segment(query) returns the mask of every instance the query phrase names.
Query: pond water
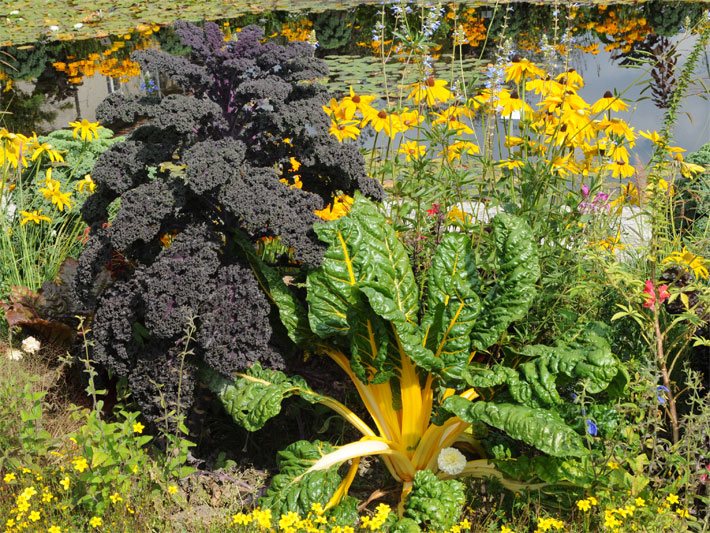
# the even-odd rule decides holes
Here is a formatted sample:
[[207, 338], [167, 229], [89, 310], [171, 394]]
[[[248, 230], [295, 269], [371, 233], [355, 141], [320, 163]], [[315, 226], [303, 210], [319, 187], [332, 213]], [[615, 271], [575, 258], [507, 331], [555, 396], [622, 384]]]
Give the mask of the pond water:
[[[178, 54], [187, 52], [166, 24], [178, 16], [190, 19], [216, 19], [227, 35], [236, 36], [240, 27], [254, 23], [264, 27], [267, 35], [280, 39], [307, 40], [316, 45], [316, 54], [328, 63], [331, 73], [327, 82], [333, 93], [344, 93], [350, 85], [362, 92], [396, 95], [398, 85], [414, 81], [419, 71], [408, 67], [407, 53], [390, 40], [396, 14], [402, 3], [384, 5], [371, 2], [252, 2], [219, 10], [191, 5], [180, 11], [157, 9], [158, 4], [124, 12], [122, 2], [110, 3], [116, 7], [90, 11], [79, 1], [74, 14], [61, 23], [54, 2], [47, 2], [47, 17], [24, 19], [31, 6], [15, 1], [16, 9], [5, 15], [5, 23], [0, 32], [0, 42], [42, 40], [4, 47], [0, 75], [3, 122], [8, 129], [25, 133], [50, 131], [78, 118], [95, 119], [95, 108], [106, 95], [114, 91], [137, 92], [170, 91], [159, 72], [144, 73], [130, 57], [133, 50], [154, 47]], [[404, 6], [436, 19], [428, 48], [435, 74], [470, 90], [480, 87], [497, 70], [494, 66], [515, 53], [558, 70], [574, 68], [584, 75], [586, 84], [579, 94], [592, 103], [609, 90], [618, 92], [633, 108], [627, 120], [640, 130], [661, 129], [665, 109], [684, 63], [698, 36], [692, 30], [708, 18], [707, 6], [702, 3], [652, 1], [644, 3], [599, 5], [521, 3], [484, 5], [467, 2]], [[692, 152], [710, 139], [710, 67], [706, 50], [696, 70], [696, 77], [683, 101], [674, 132], [674, 142]], [[639, 138], [637, 150], [642, 160], [648, 156], [651, 141]]]

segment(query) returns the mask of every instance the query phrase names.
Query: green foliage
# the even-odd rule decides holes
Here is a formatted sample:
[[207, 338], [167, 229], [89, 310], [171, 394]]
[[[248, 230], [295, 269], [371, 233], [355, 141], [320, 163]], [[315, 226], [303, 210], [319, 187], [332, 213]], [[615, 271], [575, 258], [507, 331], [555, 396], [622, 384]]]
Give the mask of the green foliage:
[[206, 385], [217, 395], [228, 414], [232, 416], [235, 421], [249, 431], [256, 431], [262, 428], [268, 420], [279, 414], [283, 400], [294, 395], [299, 395], [307, 401], [315, 404], [320, 398], [312, 391], [303, 378], [296, 376], [289, 377], [277, 370], [263, 369], [259, 363], [255, 363], [252, 367], [242, 374], [237, 375], [235, 379], [227, 379], [207, 367], [202, 370], [202, 377]]
[[54, 177], [61, 176], [69, 180], [83, 177], [91, 172], [99, 156], [110, 147], [116, 143], [125, 140], [122, 136], [114, 136], [114, 132], [107, 128], [98, 127], [98, 137], [90, 142], [82, 141], [80, 137], [74, 137], [73, 132], [67, 129], [60, 129], [39, 137], [40, 143], [49, 143], [55, 150], [59, 150], [64, 155], [64, 163], [54, 166]]
[[334, 449], [329, 443], [318, 441], [297, 441], [278, 453], [277, 463], [279, 472], [273, 479], [269, 488], [264, 496], [260, 501], [261, 506], [271, 509], [273, 513], [277, 515], [284, 514], [290, 511], [303, 512], [309, 511], [314, 503], [320, 503], [324, 507], [337, 488], [341, 480], [336, 467], [325, 470], [306, 472], [316, 461]]
[[441, 406], [466, 422], [473, 423], [482, 422], [503, 431], [511, 437], [522, 441], [550, 455], [558, 457], [575, 457], [584, 455], [587, 451], [581, 438], [563, 419], [553, 412], [520, 405], [498, 402], [476, 401], [472, 402], [460, 397], [447, 398]]
[[406, 501], [404, 517], [414, 520], [414, 522], [425, 526], [427, 531], [443, 532], [449, 530], [459, 519], [465, 502], [464, 485], [456, 480], [439, 480], [431, 471], [423, 470], [417, 473], [414, 479], [412, 491]]

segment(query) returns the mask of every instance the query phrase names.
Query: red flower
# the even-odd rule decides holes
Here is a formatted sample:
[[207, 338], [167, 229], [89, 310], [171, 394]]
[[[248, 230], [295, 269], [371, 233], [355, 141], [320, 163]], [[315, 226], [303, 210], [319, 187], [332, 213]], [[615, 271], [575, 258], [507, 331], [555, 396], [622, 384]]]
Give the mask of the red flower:
[[428, 215], [431, 216], [435, 216], [439, 214], [440, 210], [440, 204], [436, 203], [433, 203], [431, 208], [427, 210]]
[[662, 303], [670, 297], [670, 294], [667, 289], [668, 289], [668, 285], [662, 285], [658, 288], [659, 294], [659, 302]]
[[655, 306], [655, 302], [663, 303], [665, 301], [670, 297], [670, 293], [668, 291], [668, 285], [662, 285], [658, 287], [658, 296], [656, 293], [653, 282], [650, 280], [646, 280], [643, 292], [646, 296], [646, 299], [643, 305], [646, 308], [653, 310]]
[[643, 291], [646, 296], [646, 300], [643, 305], [645, 308], [653, 309], [655, 305], [656, 297], [653, 283], [650, 279], [645, 282], [645, 287]]

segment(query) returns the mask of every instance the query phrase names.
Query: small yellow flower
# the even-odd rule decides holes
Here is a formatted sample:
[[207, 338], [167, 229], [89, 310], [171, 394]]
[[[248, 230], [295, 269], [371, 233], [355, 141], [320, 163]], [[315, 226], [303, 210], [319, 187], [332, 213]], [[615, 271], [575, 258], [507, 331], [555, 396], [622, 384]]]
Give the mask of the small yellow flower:
[[252, 511], [253, 522], [258, 525], [262, 529], [270, 529], [272, 524], [272, 511], [269, 509], [261, 510], [257, 508]]
[[116, 504], [124, 500], [123, 499], [118, 493], [113, 493], [109, 498], [113, 504]]
[[52, 493], [48, 491], [44, 492], [43, 491], [42, 500], [44, 503], [48, 503], [51, 502], [54, 497]]
[[590, 511], [591, 507], [591, 503], [588, 499], [584, 499], [583, 500], [579, 500], [576, 504], [579, 509], [584, 512]]
[[247, 525], [252, 522], [252, 518], [251, 514], [240, 513], [233, 515], [232, 520], [233, 525]]
[[5, 483], [10, 483], [16, 479], [16, 478], [15, 474], [11, 472], [6, 474], [3, 479]]
[[48, 533], [62, 533], [62, 529], [58, 526], [53, 525], [48, 528]]
[[33, 487], [29, 487], [25, 488], [19, 497], [22, 498], [26, 500], [30, 500], [33, 496], [37, 494], [37, 490]]
[[178, 487], [172, 484], [167, 487], [167, 492], [171, 495], [173, 495], [177, 493], [178, 491]]
[[142, 423], [138, 422], [137, 422], [133, 424], [132, 428], [134, 433], [141, 434], [143, 431], [145, 427]]
[[300, 516], [295, 511], [290, 511], [280, 517], [278, 525], [280, 529], [285, 529], [289, 528], [295, 524], [300, 520]]
[[22, 217], [20, 224], [22, 226], [26, 225], [29, 222], [34, 222], [37, 226], [43, 221], [47, 222], [51, 222], [51, 218], [45, 215], [41, 214], [40, 210], [30, 211], [21, 211], [20, 213]]
[[690, 518], [691, 515], [690, 514], [687, 509], [679, 508], [674, 511], [682, 518]]
[[89, 525], [94, 528], [96, 528], [100, 527], [103, 523], [102, 518], [97, 516], [93, 516], [89, 521]]
[[83, 473], [88, 467], [89, 466], [87, 460], [83, 457], [77, 457], [73, 462], [73, 466], [75, 470], [81, 473]]
[[35, 510], [30, 513], [28, 517], [30, 521], [35, 522], [36, 522], [40, 520], [40, 514], [39, 512]]
[[93, 193], [96, 189], [96, 185], [92, 178], [90, 174], [86, 174], [82, 180], [77, 181], [75, 185], [77, 189], [82, 194], [86, 188], [89, 193]]
[[634, 501], [635, 505], [640, 508], [640, 507], [644, 507], [646, 503], [644, 499], [640, 497], [636, 497]]
[[501, 527], [500, 532], [501, 533], [513, 533], [513, 530], [505, 525]]
[[73, 128], [73, 137], [81, 136], [82, 141], [91, 141], [98, 138], [99, 134], [98, 130], [99, 126], [99, 122], [90, 122], [83, 118], [81, 121], [70, 122], [69, 126]]
[[69, 490], [70, 485], [70, 481], [69, 477], [64, 477], [61, 481], [60, 479], [60, 484], [64, 489], [65, 490]]
[[598, 501], [594, 496], [590, 496], [589, 498], [588, 496], [588, 500], [591, 505], [594, 506], [598, 505]]
[[675, 494], [671, 494], [666, 497], [666, 502], [669, 504], [678, 504], [679, 502], [679, 497]]
[[608, 460], [607, 467], [611, 470], [615, 470], [619, 468], [621, 466], [616, 461], [612, 460], [610, 460], [609, 462]]

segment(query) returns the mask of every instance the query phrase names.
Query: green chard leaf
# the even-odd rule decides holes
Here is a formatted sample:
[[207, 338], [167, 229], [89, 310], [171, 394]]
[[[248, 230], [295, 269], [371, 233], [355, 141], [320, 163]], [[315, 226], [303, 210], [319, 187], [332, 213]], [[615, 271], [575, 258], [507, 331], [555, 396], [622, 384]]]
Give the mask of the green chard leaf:
[[497, 266], [495, 283], [483, 300], [483, 309], [471, 332], [471, 340], [475, 349], [484, 350], [496, 342], [511, 323], [523, 317], [530, 308], [536, 291], [535, 284], [540, 275], [540, 270], [536, 244], [531, 230], [524, 221], [506, 213], [499, 213], [493, 220], [493, 235], [495, 246]]
[[218, 396], [226, 410], [236, 422], [249, 431], [256, 431], [262, 428], [267, 421], [279, 414], [283, 400], [297, 394], [310, 403], [317, 403], [321, 397], [311, 390], [303, 378], [296, 376], [287, 376], [279, 371], [262, 368], [259, 363], [255, 363], [246, 373], [240, 375], [234, 379], [229, 379], [210, 369], [204, 368], [201, 373], [203, 379], [212, 392]]
[[596, 394], [608, 389], [613, 385], [611, 392], [616, 393], [623, 388], [628, 377], [621, 363], [611, 352], [610, 346], [604, 338], [595, 332], [595, 324], [590, 324], [579, 337], [569, 342], [560, 342], [554, 346], [534, 345], [524, 347], [519, 353], [531, 359], [518, 365], [516, 370], [499, 363], [488, 368], [470, 366], [463, 371], [463, 378], [471, 387], [489, 388], [501, 385], [506, 385], [511, 396], [516, 402], [532, 407], [560, 405], [565, 402], [560, 396], [558, 390], [561, 381], [583, 382], [588, 393]]
[[462, 233], [451, 233], [445, 235], [437, 248], [428, 273], [428, 287], [426, 312], [422, 321], [422, 329], [426, 335], [426, 347], [441, 359], [447, 373], [459, 375], [461, 371], [468, 363], [471, 345], [470, 334], [481, 309], [480, 299], [476, 293], [481, 288], [469, 237]]
[[456, 480], [439, 480], [435, 474], [428, 470], [417, 471], [414, 478], [413, 487], [405, 503], [404, 517], [414, 520], [427, 531], [447, 531], [458, 522], [465, 502], [464, 485]]
[[252, 244], [244, 239], [235, 239], [248, 260], [261, 287], [269, 299], [277, 308], [281, 322], [284, 326], [289, 337], [295, 344], [303, 346], [309, 344], [315, 338], [309, 327], [306, 309], [291, 290], [287, 286], [278, 272], [264, 263], [254, 252]]
[[260, 506], [271, 510], [274, 515], [278, 516], [293, 511], [305, 516], [310, 511], [313, 504], [318, 503], [325, 506], [337, 489], [341, 481], [337, 466], [324, 470], [305, 472], [321, 458], [335, 449], [327, 442], [317, 441], [311, 442], [302, 440], [294, 443], [278, 453], [277, 461], [279, 472], [273, 479], [266, 493], [259, 501]]
[[470, 423], [482, 422], [502, 431], [514, 439], [520, 440], [554, 457], [581, 457], [587, 454], [582, 438], [560, 418], [552, 412], [543, 409], [505, 403], [495, 403], [480, 401], [469, 401], [457, 395], [446, 399], [442, 405], [444, 409], [454, 414], [463, 420]]

